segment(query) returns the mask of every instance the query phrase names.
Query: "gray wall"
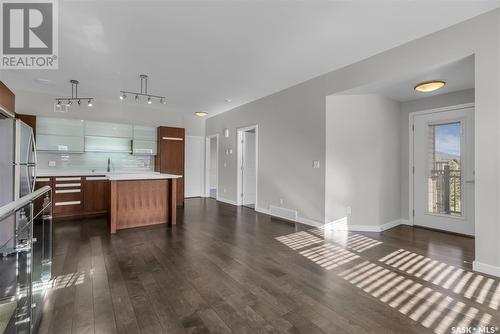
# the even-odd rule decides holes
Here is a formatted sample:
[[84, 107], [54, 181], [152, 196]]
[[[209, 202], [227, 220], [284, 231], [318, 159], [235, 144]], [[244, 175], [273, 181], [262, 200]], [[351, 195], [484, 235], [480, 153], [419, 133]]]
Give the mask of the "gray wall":
[[[237, 163], [236, 140], [236, 128], [258, 124], [258, 202], [256, 206], [267, 210], [271, 204], [297, 210], [299, 216], [321, 222], [324, 222], [324, 206], [325, 172], [324, 167], [325, 145], [325, 98], [322, 81], [313, 80], [265, 98], [261, 99], [220, 115], [207, 119], [206, 135], [220, 133], [219, 176], [219, 198], [236, 202], [236, 171]], [[226, 139], [223, 135], [223, 128], [230, 128], [230, 137]], [[320, 168], [312, 168], [313, 160], [320, 160]], [[225, 155], [226, 148], [233, 148], [233, 155]], [[284, 199], [284, 204], [280, 205], [280, 199]]]
[[334, 222], [346, 217], [350, 229], [359, 230], [378, 230], [381, 225], [393, 222], [398, 222], [400, 218], [400, 169], [400, 156], [401, 152], [400, 137], [400, 121], [401, 115], [399, 103], [383, 96], [377, 95], [333, 95], [326, 98], [326, 126], [328, 130], [326, 134], [326, 222]]
[[[325, 114], [325, 104], [326, 96], [382, 80], [398, 78], [472, 55], [475, 55], [476, 155], [476, 195], [475, 199], [476, 243], [476, 268], [497, 268], [500, 276], [500, 244], [497, 239], [500, 234], [500, 194], [497, 189], [500, 182], [500, 101], [497, 96], [500, 89], [500, 11], [496, 10], [480, 16], [327, 74], [208, 119], [206, 125], [207, 134], [221, 133], [224, 128], [232, 130], [230, 139], [221, 138], [221, 147], [235, 147], [235, 131], [237, 127], [259, 123], [259, 138], [258, 207], [265, 208], [277, 202], [282, 195], [286, 200], [283, 206], [297, 209], [300, 215], [313, 220], [325, 221], [325, 168], [311, 169], [312, 159], [319, 159], [324, 166], [326, 137]], [[219, 166], [220, 184], [227, 191], [220, 196], [236, 201], [236, 172], [235, 155], [226, 157], [221, 154], [220, 160], [227, 160], [227, 167]]]
[[409, 113], [413, 112], [440, 108], [468, 103], [473, 103], [475, 94], [474, 89], [469, 89], [435, 96], [401, 103], [400, 105], [401, 111], [401, 140], [401, 215], [402, 219], [409, 220]]

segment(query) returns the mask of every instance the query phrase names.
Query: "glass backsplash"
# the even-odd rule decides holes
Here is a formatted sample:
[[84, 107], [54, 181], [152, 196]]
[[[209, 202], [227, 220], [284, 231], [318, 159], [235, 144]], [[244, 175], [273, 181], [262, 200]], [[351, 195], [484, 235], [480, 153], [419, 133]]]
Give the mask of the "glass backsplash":
[[[111, 171], [115, 172], [146, 172], [153, 171], [154, 167], [154, 156], [138, 156], [125, 153], [110, 153], [88, 152], [80, 154], [70, 154], [46, 152], [38, 152], [37, 156], [38, 160], [38, 171], [87, 171], [106, 171], [109, 157], [111, 160]], [[55, 162], [56, 166], [49, 166], [49, 162]]]

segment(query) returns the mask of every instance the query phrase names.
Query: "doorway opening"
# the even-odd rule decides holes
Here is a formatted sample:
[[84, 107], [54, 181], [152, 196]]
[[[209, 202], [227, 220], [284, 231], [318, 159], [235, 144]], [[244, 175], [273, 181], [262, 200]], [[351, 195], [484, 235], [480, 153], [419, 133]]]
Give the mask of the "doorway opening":
[[247, 127], [238, 129], [237, 133], [238, 153], [237, 186], [237, 195], [238, 193], [237, 203], [239, 206], [243, 206], [255, 209], [257, 202], [257, 186], [258, 150], [258, 129], [257, 125]]
[[207, 136], [206, 141], [206, 183], [205, 187], [206, 191], [206, 196], [211, 198], [218, 199], [218, 167], [219, 145], [219, 138], [218, 134], [215, 135]]

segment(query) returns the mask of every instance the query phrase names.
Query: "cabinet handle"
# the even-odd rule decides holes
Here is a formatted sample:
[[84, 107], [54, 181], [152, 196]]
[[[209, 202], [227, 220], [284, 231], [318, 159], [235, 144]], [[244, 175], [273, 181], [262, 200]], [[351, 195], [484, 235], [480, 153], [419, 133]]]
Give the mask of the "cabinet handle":
[[82, 191], [79, 189], [72, 189], [68, 190], [56, 190], [55, 192], [56, 194], [69, 193], [79, 193]]
[[178, 141], [183, 141], [183, 138], [175, 137], [162, 137], [163, 140], [167, 140]]
[[65, 183], [61, 184], [56, 184], [56, 188], [61, 188], [76, 187], [80, 187], [81, 185], [81, 183]]
[[87, 182], [88, 181], [97, 180], [107, 180], [109, 179], [105, 176], [102, 176], [98, 177], [86, 177]]
[[81, 181], [81, 177], [56, 177], [56, 181]]
[[73, 205], [77, 205], [81, 204], [81, 201], [68, 201], [64, 202], [55, 202], [55, 206], [64, 206]]

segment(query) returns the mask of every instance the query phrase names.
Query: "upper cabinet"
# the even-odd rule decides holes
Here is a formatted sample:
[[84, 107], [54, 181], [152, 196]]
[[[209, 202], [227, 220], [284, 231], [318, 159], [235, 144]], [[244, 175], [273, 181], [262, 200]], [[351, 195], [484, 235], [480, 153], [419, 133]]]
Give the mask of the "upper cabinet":
[[87, 121], [85, 123], [85, 136], [104, 137], [125, 138], [132, 139], [133, 137], [133, 126], [128, 124], [123, 124], [103, 122]]
[[36, 127], [37, 149], [41, 151], [52, 151], [74, 153], [84, 153], [84, 138], [83, 134], [84, 130], [84, 121], [78, 120], [44, 117], [38, 117], [36, 123]]
[[156, 137], [157, 131], [156, 127], [138, 126], [134, 126], [133, 131], [133, 151], [132, 149], [134, 155], [157, 155], [157, 146]]
[[9, 117], [14, 117], [15, 113], [15, 96], [11, 90], [1, 81], [0, 82], [0, 113], [4, 113], [5, 114]]
[[140, 126], [135, 126], [128, 124], [89, 121], [44, 117], [39, 117], [37, 121], [37, 139], [38, 149], [44, 151], [62, 151], [70, 153], [95, 152], [106, 152], [111, 153], [115, 152], [128, 153], [132, 153], [138, 155], [156, 155], [157, 147], [156, 135], [157, 133], [156, 127]]
[[83, 137], [84, 131], [84, 120], [79, 120], [58, 118], [44, 117], [38, 117], [36, 127], [37, 125], [37, 134], [51, 135], [66, 136]]
[[136, 140], [155, 141], [156, 143], [157, 128], [155, 127], [142, 126], [134, 125], [133, 130], [133, 139]]

